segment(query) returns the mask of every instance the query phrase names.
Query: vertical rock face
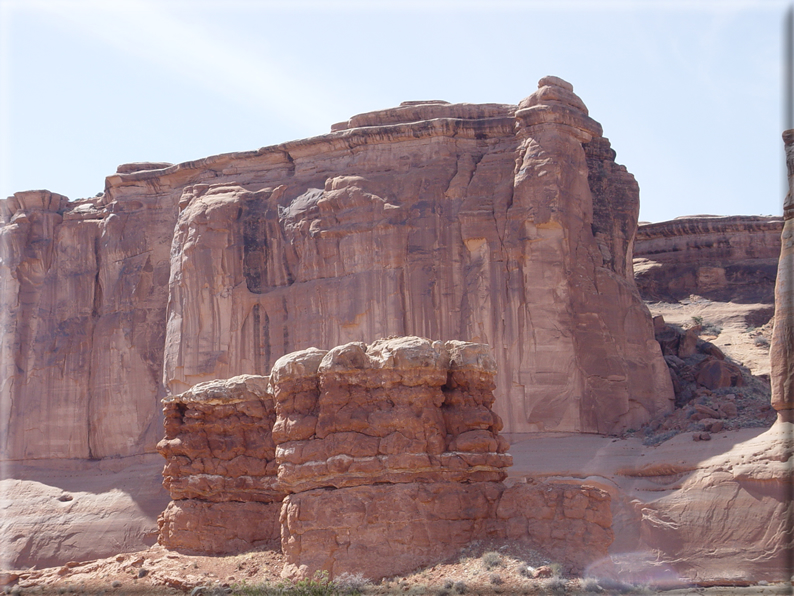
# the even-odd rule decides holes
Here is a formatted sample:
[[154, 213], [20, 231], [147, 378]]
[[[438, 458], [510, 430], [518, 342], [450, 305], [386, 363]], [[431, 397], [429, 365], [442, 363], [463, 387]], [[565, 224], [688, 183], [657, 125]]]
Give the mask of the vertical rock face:
[[159, 399], [165, 395], [161, 382], [163, 358], [165, 312], [168, 296], [169, 248], [176, 210], [148, 185], [137, 189], [139, 197], [122, 202], [105, 198], [70, 203], [63, 197], [44, 191], [17, 193], [3, 204], [0, 236], [3, 322], [2, 402], [9, 410], [0, 423], [3, 459], [98, 458], [131, 455], [153, 450], [160, 431]]
[[672, 388], [648, 316], [629, 274], [638, 198], [634, 178], [614, 162], [614, 153], [569, 83], [548, 76], [520, 106], [408, 102], [397, 108], [356, 116], [320, 137], [176, 165], [157, 163], [127, 164], [107, 179], [103, 197], [73, 202], [43, 190], [18, 194], [4, 202], [2, 219], [3, 391], [3, 458], [108, 458], [154, 451], [161, 419], [159, 400], [209, 380], [243, 374], [265, 374], [281, 355], [311, 346], [322, 348], [394, 335], [415, 335], [489, 343], [499, 367], [496, 408], [508, 432], [554, 430], [610, 433], [637, 426], [671, 404]]
[[475, 111], [471, 106], [413, 105], [355, 118], [325, 141], [322, 154], [308, 144], [289, 149], [295, 173], [257, 191], [226, 184], [185, 188], [173, 246], [165, 383], [175, 393], [203, 380], [238, 372], [262, 373], [282, 354], [311, 344], [322, 348], [394, 334], [457, 338], [490, 343], [502, 374], [497, 382], [497, 408], [509, 432], [552, 429], [606, 433], [641, 424], [652, 413], [669, 408], [672, 392], [667, 372], [654, 341], [650, 320], [631, 280], [631, 243], [636, 225], [637, 189], [632, 177], [613, 161], [614, 152], [568, 83], [549, 77], [518, 107], [492, 106]]
[[783, 136], [785, 145], [789, 184], [789, 191], [784, 202], [784, 226], [781, 236], [781, 250], [775, 292], [775, 323], [770, 351], [772, 398], [772, 405], [776, 410], [785, 412], [784, 418], [790, 421], [794, 421], [790, 411], [794, 409], [794, 130], [787, 130]]
[[276, 484], [277, 470], [272, 432], [275, 415], [272, 398], [267, 389], [268, 377], [240, 376], [228, 380], [203, 383], [182, 394], [164, 399], [165, 438], [158, 443], [157, 449], [166, 459], [163, 484], [173, 499], [159, 520], [159, 542], [165, 546], [197, 552], [221, 553], [238, 552], [279, 537], [278, 512], [284, 493]]

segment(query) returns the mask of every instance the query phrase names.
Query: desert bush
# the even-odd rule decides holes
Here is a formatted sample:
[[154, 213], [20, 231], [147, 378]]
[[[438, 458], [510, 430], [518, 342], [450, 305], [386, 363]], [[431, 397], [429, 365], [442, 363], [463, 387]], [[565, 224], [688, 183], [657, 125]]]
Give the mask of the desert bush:
[[353, 595], [361, 594], [366, 587], [370, 585], [370, 581], [360, 573], [352, 574], [354, 573], [345, 572], [338, 576], [334, 581], [337, 591], [342, 594]]
[[234, 586], [232, 590], [232, 595], [249, 596], [336, 596], [339, 592], [335, 583], [329, 580], [327, 572], [317, 572], [312, 579], [303, 580], [293, 583], [281, 583], [273, 585], [268, 583], [252, 585], [243, 584]]
[[454, 584], [453, 588], [457, 594], [464, 594], [467, 590], [467, 588], [466, 584], [462, 581], [459, 581]]
[[482, 562], [485, 567], [489, 570], [495, 567], [502, 565], [502, 559], [501, 555], [497, 552], [493, 551], [489, 551], [482, 555]]
[[497, 586], [502, 584], [504, 583], [502, 577], [498, 574], [495, 573], [490, 576], [490, 583]]
[[556, 576], [551, 578], [547, 579], [543, 582], [543, 586], [544, 590], [550, 593], [555, 594], [564, 594], [567, 584], [566, 580], [558, 576]]
[[591, 577], [583, 580], [581, 586], [582, 590], [586, 593], [599, 593], [604, 591], [599, 585], [596, 579]]

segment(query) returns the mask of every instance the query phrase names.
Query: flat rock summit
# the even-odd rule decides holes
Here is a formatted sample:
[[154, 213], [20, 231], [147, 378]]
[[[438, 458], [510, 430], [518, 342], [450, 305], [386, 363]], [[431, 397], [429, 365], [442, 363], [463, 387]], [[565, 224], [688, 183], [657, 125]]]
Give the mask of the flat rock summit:
[[[184, 163], [143, 162], [119, 166], [98, 197], [74, 200], [46, 190], [21, 191], [0, 202], [0, 480], [4, 514], [0, 521], [0, 585], [56, 588], [87, 564], [85, 582], [138, 572], [123, 561], [186, 556], [262, 553], [285, 579], [358, 572], [378, 581], [448, 561], [482, 541], [533, 549], [565, 572], [603, 577], [740, 585], [789, 579], [791, 448], [794, 403], [791, 193], [783, 217], [692, 217], [638, 227], [639, 187], [570, 83], [549, 75], [518, 105], [408, 101], [395, 108], [356, 115], [321, 136]], [[207, 578], [174, 580], [173, 570], [153, 567], [135, 579], [154, 587], [194, 590]], [[791, 175], [794, 170], [794, 135], [783, 136]], [[541, 578], [528, 568], [509, 587]]]

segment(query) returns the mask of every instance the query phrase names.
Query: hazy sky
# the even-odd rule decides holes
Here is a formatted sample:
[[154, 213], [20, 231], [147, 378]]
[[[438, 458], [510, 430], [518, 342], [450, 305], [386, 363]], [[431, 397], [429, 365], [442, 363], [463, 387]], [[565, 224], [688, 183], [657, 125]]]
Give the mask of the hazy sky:
[[21, 190], [44, 188], [75, 198], [96, 195], [119, 164], [136, 161], [180, 162], [226, 152], [247, 150], [329, 132], [331, 124], [359, 113], [394, 106], [405, 100], [430, 99], [477, 103], [516, 103], [536, 89], [538, 79], [550, 73], [570, 81], [617, 151], [617, 160], [636, 176], [641, 188], [641, 220], [658, 221], [688, 214], [780, 214], [784, 192], [782, 78], [784, 1], [519, 1], [291, 1], [0, 0], [0, 187], [0, 197]]

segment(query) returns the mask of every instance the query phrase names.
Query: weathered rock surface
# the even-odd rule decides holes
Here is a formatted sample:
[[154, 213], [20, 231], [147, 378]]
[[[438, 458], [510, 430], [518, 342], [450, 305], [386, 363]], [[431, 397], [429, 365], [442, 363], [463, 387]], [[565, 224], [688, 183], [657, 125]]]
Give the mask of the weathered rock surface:
[[309, 577], [321, 569], [335, 575], [346, 571], [374, 578], [403, 573], [420, 565], [441, 561], [475, 539], [498, 535], [496, 510], [511, 457], [505, 453], [510, 445], [499, 435], [501, 420], [492, 412], [495, 364], [485, 345], [451, 341], [444, 344], [416, 337], [379, 340], [370, 345], [352, 342], [325, 352], [313, 349], [284, 356], [276, 362], [271, 374], [278, 418], [274, 428], [280, 483], [290, 491], [281, 511], [282, 549], [288, 560], [283, 575]]
[[[496, 367], [488, 346], [460, 341], [435, 342], [415, 336], [382, 339], [368, 345], [356, 341], [326, 351], [313, 348], [285, 355], [276, 362], [269, 377], [247, 376], [202, 383], [182, 394], [164, 399], [166, 437], [157, 446], [167, 460], [163, 480], [173, 499], [159, 520], [159, 544], [188, 551], [212, 554], [238, 552], [273, 539], [280, 531], [285, 577], [311, 577], [316, 571], [360, 573], [371, 579], [408, 572], [418, 566], [440, 562], [476, 540], [508, 537], [548, 548], [567, 566], [574, 570], [605, 556], [611, 537], [608, 495], [597, 489], [573, 485], [506, 488], [503, 482], [512, 461], [499, 417], [493, 411]], [[575, 537], [565, 548], [563, 537]]]
[[[551, 483], [576, 477], [611, 494], [613, 542], [609, 549], [613, 564], [628, 555], [630, 565], [617, 569], [621, 581], [657, 585], [682, 577], [695, 581], [734, 582], [789, 581], [791, 572], [786, 563], [790, 536], [787, 517], [791, 512], [791, 501], [786, 496], [786, 484], [791, 482], [792, 454], [790, 439], [793, 424], [778, 422], [770, 429], [750, 428], [714, 434], [709, 442], [693, 442], [688, 435], [679, 435], [655, 447], [645, 447], [639, 439], [614, 440], [604, 436], [533, 434], [513, 436], [511, 452], [516, 460], [508, 478], [544, 478]], [[588, 572], [598, 577], [604, 566], [597, 563]], [[543, 458], [532, 457], [537, 453], [545, 453]]]
[[151, 455], [96, 461], [74, 460], [38, 460], [27, 465], [5, 465], [2, 469], [5, 478], [0, 479], [0, 569], [22, 569], [34, 566], [62, 565], [70, 561], [81, 561], [143, 549], [154, 544], [157, 538], [157, 518], [169, 502], [168, 496], [162, 487], [162, 457]]
[[638, 507], [642, 516], [641, 544], [655, 552], [684, 576], [696, 579], [722, 578], [726, 579], [777, 580], [790, 578], [788, 551], [791, 544], [791, 527], [789, 521], [794, 511], [787, 486], [792, 483], [792, 424], [779, 421], [770, 429], [751, 440], [737, 444], [732, 450], [698, 462], [696, 470], [681, 483], [680, 489], [655, 501]]
[[282, 549], [288, 561], [282, 574], [289, 577], [311, 577], [316, 570], [327, 570], [333, 577], [345, 572], [360, 573], [367, 579], [402, 574], [417, 567], [443, 561], [474, 540], [499, 536], [496, 511], [505, 486], [500, 483], [488, 482], [469, 484], [436, 482], [432, 483], [410, 483], [361, 486], [328, 491], [319, 489], [287, 496], [282, 509]]
[[780, 253], [780, 235], [783, 224], [782, 218], [778, 216], [681, 216], [671, 221], [639, 225], [634, 246], [634, 279], [644, 300], [676, 302], [693, 294], [720, 302], [773, 303], [778, 258]]
[[233, 501], [210, 502], [198, 499], [184, 499], [170, 502], [165, 510], [158, 519], [158, 542], [165, 547], [187, 553], [230, 554], [240, 553], [265, 545], [273, 547], [278, 545], [281, 530], [278, 521], [282, 502]]
[[611, 498], [608, 492], [591, 484], [542, 482], [525, 483], [510, 486], [502, 495], [496, 516], [504, 523], [500, 528], [510, 540], [525, 541], [549, 554], [555, 561], [576, 573], [581, 573], [586, 565], [602, 559], [613, 541]]
[[158, 521], [160, 544], [172, 548], [209, 553], [239, 552], [263, 542], [270, 542], [279, 536], [278, 513], [285, 492], [277, 485], [277, 468], [272, 432], [275, 416], [272, 397], [268, 390], [269, 378], [245, 375], [226, 380], [201, 383], [185, 393], [164, 398], [165, 436], [156, 447], [166, 460], [163, 484], [173, 500]]
[[[271, 178], [258, 189], [242, 184], [195, 185], [184, 189], [174, 242], [165, 377], [169, 391], [178, 392], [199, 381], [244, 372], [263, 374], [281, 354], [310, 345], [325, 349], [351, 341], [369, 341], [379, 336], [410, 334], [490, 343], [501, 372], [497, 408], [510, 431], [550, 429], [607, 432], [641, 423], [649, 414], [669, 407], [667, 376], [650, 337], [648, 318], [627, 271], [637, 206], [637, 188], [630, 175], [613, 161], [614, 154], [582, 104], [564, 82], [543, 79], [537, 92], [513, 109], [503, 106], [476, 108], [438, 103], [411, 105], [363, 117], [366, 128], [349, 128], [290, 149], [294, 176]], [[594, 194], [587, 179], [588, 166], [594, 168]]]
[[629, 274], [638, 200], [636, 182], [615, 159], [599, 127], [566, 82], [551, 77], [542, 80], [537, 92], [516, 106], [410, 102], [394, 109], [357, 116], [329, 135], [175, 165], [160, 163], [126, 164], [107, 179], [103, 196], [74, 202], [44, 190], [15, 194], [2, 207], [3, 402], [10, 407], [1, 435], [4, 459], [115, 457], [154, 451], [161, 420], [158, 400], [210, 379], [267, 372], [281, 355], [313, 345], [323, 348], [395, 334], [469, 340], [491, 344], [501, 371], [496, 408], [509, 431], [552, 430], [616, 433], [668, 408], [672, 393], [647, 317]]
[[0, 265], [2, 325], [2, 402], [7, 409], [0, 423], [0, 455], [3, 459], [24, 460], [55, 458], [103, 458], [152, 452], [160, 432], [159, 399], [165, 395], [161, 381], [163, 360], [165, 309], [168, 298], [169, 253], [171, 234], [166, 222], [176, 214], [163, 217], [165, 207], [157, 192], [124, 204], [104, 198], [69, 203], [66, 198], [43, 190], [18, 193], [4, 202], [0, 211]]
[[677, 407], [681, 407], [696, 397], [700, 388], [711, 390], [745, 385], [742, 372], [738, 365], [727, 360], [721, 350], [711, 343], [699, 339], [701, 328], [698, 324], [685, 330], [666, 324], [662, 315], [653, 318], [656, 337], [668, 366], [676, 398], [675, 402]]
[[277, 418], [273, 431], [281, 485], [291, 493], [324, 487], [348, 487], [364, 484], [416, 482], [475, 482], [504, 480], [510, 460], [507, 441], [499, 435], [503, 423], [492, 410], [495, 364], [485, 345], [451, 341], [443, 344], [415, 337], [379, 340], [371, 344], [349, 343], [326, 352], [309, 350], [284, 356], [276, 362], [272, 372]]
[[334, 576], [344, 572], [357, 573], [372, 578], [403, 574], [420, 566], [435, 564], [457, 554], [460, 549], [476, 540], [505, 538], [530, 544], [546, 553], [568, 571], [580, 574], [586, 565], [605, 557], [613, 537], [609, 494], [599, 488], [570, 484], [519, 484], [507, 489], [502, 483], [489, 482], [466, 484], [441, 482], [362, 486], [331, 491], [313, 490], [287, 496], [282, 510], [283, 538], [282, 547], [288, 562], [283, 572], [286, 576], [311, 576], [314, 570], [326, 570]]
[[794, 420], [791, 412], [794, 408], [794, 131], [790, 130], [783, 134], [785, 146], [789, 185], [789, 191], [784, 202], [784, 226], [781, 236], [781, 248], [775, 292], [775, 322], [770, 350], [772, 397], [772, 405], [790, 421]]

